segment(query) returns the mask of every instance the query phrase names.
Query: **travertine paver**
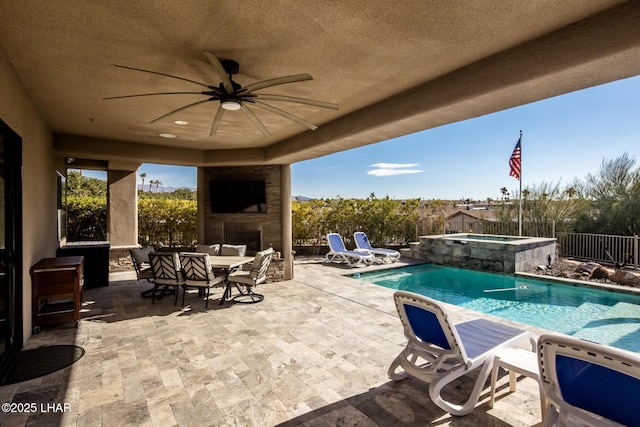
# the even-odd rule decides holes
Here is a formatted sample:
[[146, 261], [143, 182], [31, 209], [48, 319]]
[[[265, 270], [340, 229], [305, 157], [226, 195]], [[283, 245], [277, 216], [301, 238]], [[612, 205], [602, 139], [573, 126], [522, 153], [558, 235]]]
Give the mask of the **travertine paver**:
[[[500, 378], [495, 407], [488, 409], [489, 386], [472, 414], [461, 418], [452, 417], [430, 403], [427, 385], [411, 378], [395, 383], [386, 378], [387, 367], [406, 342], [392, 300], [392, 290], [341, 276], [374, 268], [347, 269], [337, 265], [324, 265], [318, 259], [296, 260], [294, 280], [264, 285], [260, 290], [266, 297], [262, 303], [250, 305], [211, 302], [207, 312], [194, 294], [187, 299], [194, 306], [184, 309], [174, 306], [172, 297], [153, 303], [139, 295], [149, 284], [133, 280], [131, 275], [114, 275], [109, 287], [86, 290], [83, 318], [77, 330], [72, 324], [46, 328], [27, 343], [26, 349], [49, 344], [77, 344], [86, 350], [85, 356], [69, 368], [29, 382], [0, 387], [2, 402], [48, 402], [69, 403], [72, 411], [64, 413], [0, 413], [0, 422], [3, 426], [40, 425], [224, 426], [231, 425], [252, 426], [332, 426], [447, 425], [464, 426], [540, 426], [538, 387], [530, 378], [520, 378], [517, 393], [509, 394], [505, 375]], [[469, 391], [473, 379], [462, 378], [445, 390], [454, 398]], [[451, 306], [452, 318], [460, 320], [478, 315]], [[220, 288], [211, 298], [219, 298], [222, 292]]]

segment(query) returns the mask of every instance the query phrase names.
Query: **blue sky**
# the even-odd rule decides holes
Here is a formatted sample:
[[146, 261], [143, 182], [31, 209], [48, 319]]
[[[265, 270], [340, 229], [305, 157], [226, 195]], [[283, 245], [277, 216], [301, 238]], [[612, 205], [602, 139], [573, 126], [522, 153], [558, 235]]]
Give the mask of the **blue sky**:
[[[509, 175], [508, 161], [522, 129], [522, 170], [523, 188], [544, 182], [568, 184], [575, 178], [583, 179], [588, 173], [596, 173], [603, 159], [613, 159], [627, 152], [640, 163], [640, 76], [638, 76], [464, 121], [292, 165], [292, 195], [318, 198], [347, 197], [364, 198], [375, 192], [376, 197], [439, 199], [473, 199], [500, 198], [500, 188], [505, 187], [511, 192], [518, 191], [519, 181]], [[147, 174], [147, 179], [159, 179], [163, 186], [182, 187], [196, 187], [196, 169], [143, 164], [138, 172]]]

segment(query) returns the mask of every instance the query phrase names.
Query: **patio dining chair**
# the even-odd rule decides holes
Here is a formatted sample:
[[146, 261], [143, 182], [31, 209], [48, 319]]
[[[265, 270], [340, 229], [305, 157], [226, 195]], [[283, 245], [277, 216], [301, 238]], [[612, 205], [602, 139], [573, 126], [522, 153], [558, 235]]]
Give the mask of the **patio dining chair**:
[[640, 416], [638, 412], [638, 406], [640, 394], [640, 356], [635, 353], [563, 335], [543, 334], [538, 341], [538, 361], [542, 386], [548, 402], [546, 414], [543, 423], [544, 427], [573, 425], [577, 423], [591, 426], [604, 427], [623, 426], [636, 427], [640, 426]]
[[[395, 291], [394, 296], [396, 306], [408, 343], [392, 363], [388, 371], [389, 378], [396, 381], [401, 380], [410, 375], [429, 384], [429, 395], [434, 404], [443, 410], [453, 415], [460, 416], [470, 413], [478, 401], [484, 385], [492, 369], [495, 354], [501, 349], [513, 347], [525, 340], [529, 340], [533, 349], [535, 345], [535, 338], [529, 332], [484, 319], [476, 319], [454, 324], [449, 317], [444, 307], [440, 302], [418, 294], [402, 291]], [[462, 405], [445, 400], [441, 393], [442, 389], [453, 381], [478, 368], [480, 371], [468, 399]]]
[[244, 288], [240, 295], [234, 296], [234, 302], [243, 303], [256, 303], [263, 300], [265, 296], [253, 292], [253, 289], [260, 284], [266, 282], [267, 272], [274, 252], [273, 248], [258, 252], [255, 257], [254, 261], [249, 270], [236, 270], [228, 275], [228, 282], [235, 285], [240, 288]]
[[247, 245], [241, 245], [223, 244], [220, 250], [220, 255], [223, 256], [245, 256], [247, 247], [245, 246]]
[[[153, 283], [153, 272], [150, 265], [149, 254], [155, 251], [152, 245], [147, 247], [137, 248], [131, 248], [130, 253], [133, 267], [136, 274], [137, 280], [145, 280], [148, 282]], [[141, 297], [152, 297], [155, 291], [155, 285], [149, 289], [141, 292]]]
[[208, 254], [212, 256], [216, 256], [220, 255], [220, 244], [206, 245], [208, 244], [197, 244], [195, 250], [196, 253], [204, 253]]
[[211, 288], [216, 286], [223, 285], [227, 279], [227, 275], [222, 271], [212, 269], [211, 263], [209, 258], [209, 254], [205, 253], [180, 253], [180, 262], [183, 268], [184, 280], [182, 305], [184, 306], [187, 289], [191, 287], [199, 290], [198, 294], [203, 293], [200, 291], [205, 291], [205, 309], [208, 308], [209, 297]]
[[138, 248], [133, 248], [130, 250], [130, 254], [135, 272], [136, 272], [137, 280], [145, 280], [149, 281], [153, 278], [153, 274], [151, 270], [149, 256], [155, 249], [151, 246], [146, 247]]
[[175, 295], [174, 305], [177, 305], [177, 300], [179, 287], [185, 284], [183, 277], [182, 270], [179, 258], [178, 253], [174, 252], [155, 252], [149, 254], [150, 263], [153, 274], [154, 287], [152, 291], [152, 303], [155, 303], [156, 295], [162, 296], [167, 288], [172, 288]]

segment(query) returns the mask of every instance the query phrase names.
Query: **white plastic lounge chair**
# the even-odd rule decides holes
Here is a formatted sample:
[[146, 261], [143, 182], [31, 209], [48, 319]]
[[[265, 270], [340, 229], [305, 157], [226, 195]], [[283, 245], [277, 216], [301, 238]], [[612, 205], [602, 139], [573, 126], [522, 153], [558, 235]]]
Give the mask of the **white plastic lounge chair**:
[[568, 420], [592, 426], [604, 427], [621, 426], [640, 426], [640, 416], [638, 412], [638, 404], [640, 400], [640, 355], [638, 354], [566, 336], [543, 334], [538, 340], [538, 359], [543, 389], [546, 396], [548, 404], [543, 426], [566, 426]]
[[401, 256], [400, 252], [391, 249], [379, 248], [373, 248], [364, 232], [354, 232], [354, 238], [356, 245], [358, 251], [362, 251], [373, 254], [374, 256], [382, 262], [387, 262], [391, 263], [399, 260]]
[[[492, 368], [495, 353], [501, 349], [513, 347], [523, 340], [529, 340], [533, 350], [535, 346], [535, 338], [528, 332], [484, 319], [476, 319], [454, 324], [450, 319], [441, 303], [421, 295], [398, 290], [394, 295], [397, 310], [401, 319], [408, 342], [405, 348], [392, 363], [388, 372], [390, 378], [396, 381], [403, 379], [410, 375], [430, 384], [429, 393], [431, 400], [439, 407], [452, 415], [461, 416], [471, 412], [478, 401], [484, 385]], [[468, 400], [460, 405], [446, 401], [441, 395], [442, 389], [452, 381], [478, 368], [481, 369]]]
[[374, 255], [369, 253], [347, 250], [344, 244], [342, 237], [337, 233], [329, 233], [327, 236], [328, 243], [330, 251], [325, 255], [325, 262], [335, 262], [339, 263], [344, 262], [352, 268], [361, 263], [367, 265], [369, 265], [373, 263], [375, 259]]

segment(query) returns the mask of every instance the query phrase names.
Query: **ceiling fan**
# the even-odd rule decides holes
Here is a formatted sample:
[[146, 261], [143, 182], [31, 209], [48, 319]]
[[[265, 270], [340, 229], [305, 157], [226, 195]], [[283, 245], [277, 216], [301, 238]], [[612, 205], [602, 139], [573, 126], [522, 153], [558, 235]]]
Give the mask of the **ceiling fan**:
[[318, 127], [283, 110], [261, 101], [265, 100], [290, 102], [337, 110], [339, 105], [326, 102], [309, 99], [276, 94], [256, 93], [256, 91], [275, 86], [313, 79], [307, 73], [280, 77], [257, 82], [243, 87], [234, 81], [232, 77], [239, 72], [239, 64], [233, 60], [225, 59], [220, 60], [212, 53], [204, 51], [204, 54], [220, 76], [221, 84], [215, 86], [168, 74], [120, 65], [112, 65], [116, 67], [149, 73], [177, 79], [205, 87], [204, 91], [168, 92], [148, 93], [102, 98], [108, 100], [159, 95], [202, 95], [208, 98], [181, 107], [154, 119], [149, 123], [154, 123], [167, 117], [203, 103], [216, 101], [220, 104], [214, 117], [210, 132], [210, 137], [215, 135], [225, 111], [234, 111], [239, 110], [246, 115], [264, 136], [269, 136], [270, 132], [255, 114], [250, 107], [257, 107], [279, 115], [295, 122], [314, 131]]

